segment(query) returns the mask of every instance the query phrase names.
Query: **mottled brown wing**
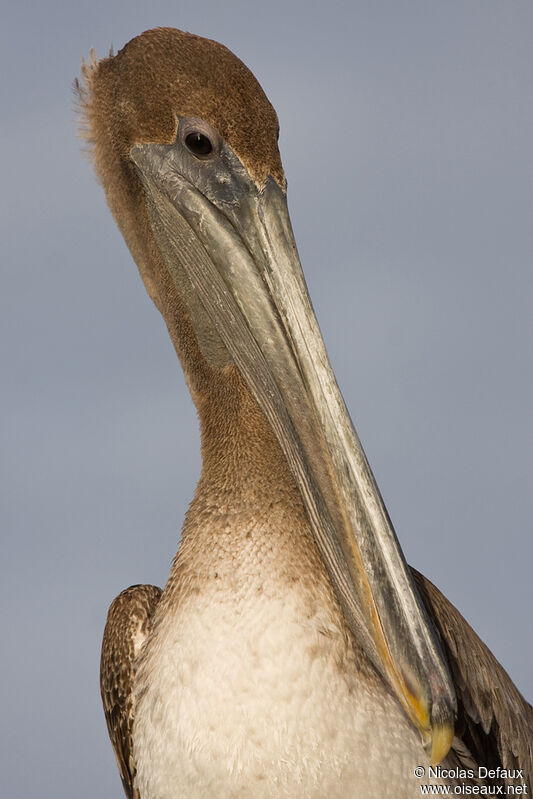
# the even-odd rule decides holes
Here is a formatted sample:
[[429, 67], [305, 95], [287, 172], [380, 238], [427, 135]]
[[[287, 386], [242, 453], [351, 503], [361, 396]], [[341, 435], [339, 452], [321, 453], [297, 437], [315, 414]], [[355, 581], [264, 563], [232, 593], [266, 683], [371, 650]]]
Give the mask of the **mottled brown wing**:
[[141, 647], [149, 633], [154, 612], [161, 595], [161, 589], [151, 585], [133, 585], [119, 594], [109, 608], [103, 639], [101, 656], [100, 677], [101, 694], [108, 730], [125, 792], [128, 799], [141, 799], [134, 784], [136, 770], [132, 748], [132, 729], [135, 711], [135, 697], [133, 693], [136, 660]]
[[456, 734], [468, 748], [478, 765], [489, 768], [522, 769], [524, 777], [508, 783], [527, 783], [531, 789], [533, 785], [533, 708], [522, 696], [504, 669], [458, 611], [428, 579], [412, 568], [412, 573], [430, 617], [435, 625], [448, 661], [458, 698], [458, 714]]

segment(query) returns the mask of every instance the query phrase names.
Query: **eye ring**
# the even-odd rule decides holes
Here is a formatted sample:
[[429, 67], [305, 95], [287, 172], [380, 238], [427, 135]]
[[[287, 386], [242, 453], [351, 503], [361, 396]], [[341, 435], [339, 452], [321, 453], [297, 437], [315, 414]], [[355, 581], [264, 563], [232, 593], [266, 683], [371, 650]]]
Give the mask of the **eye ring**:
[[209, 157], [213, 153], [214, 147], [210, 138], [204, 133], [198, 130], [195, 130], [188, 133], [185, 137], [184, 142], [188, 150], [195, 156], [200, 159]]

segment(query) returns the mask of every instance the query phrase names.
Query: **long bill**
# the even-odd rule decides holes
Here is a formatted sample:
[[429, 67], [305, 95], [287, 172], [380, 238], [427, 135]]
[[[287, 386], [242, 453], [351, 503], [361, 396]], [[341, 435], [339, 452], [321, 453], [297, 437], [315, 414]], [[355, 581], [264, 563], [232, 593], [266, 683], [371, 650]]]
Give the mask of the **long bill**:
[[311, 304], [294, 241], [284, 192], [272, 178], [258, 188], [235, 154], [225, 144], [216, 164], [192, 168], [178, 145], [136, 145], [130, 152], [143, 185], [152, 229], [178, 293], [194, 294], [273, 429], [301, 491], [315, 540], [351, 630], [378, 671], [391, 686], [411, 721], [418, 729], [434, 764], [445, 758], [453, 738], [456, 703], [454, 690], [438, 641], [417, 592], [381, 496], [337, 384]]

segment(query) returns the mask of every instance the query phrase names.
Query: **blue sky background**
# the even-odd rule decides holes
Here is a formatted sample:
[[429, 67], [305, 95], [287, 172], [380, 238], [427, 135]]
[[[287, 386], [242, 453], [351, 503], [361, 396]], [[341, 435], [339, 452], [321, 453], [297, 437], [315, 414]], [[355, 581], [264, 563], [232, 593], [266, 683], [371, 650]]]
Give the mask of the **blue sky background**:
[[254, 71], [278, 112], [293, 224], [312, 297], [335, 370], [408, 559], [441, 587], [492, 649], [529, 699], [533, 699], [532, 563], [533, 393], [532, 359], [533, 63], [533, 4], [516, 0], [330, 2], [316, 7], [304, 2], [79, 2], [50, 2], [5, 4], [0, 34], [2, 171], [0, 333], [1, 385], [0, 458], [2, 657], [0, 733], [0, 794], [9, 799], [82, 799], [122, 795], [100, 705], [98, 679], [100, 641], [108, 605], [121, 589], [137, 581], [164, 584], [199, 470], [199, 445], [195, 414], [162, 321], [150, 303], [76, 137], [71, 84], [92, 45], [100, 58], [147, 28], [168, 24], [225, 42]]

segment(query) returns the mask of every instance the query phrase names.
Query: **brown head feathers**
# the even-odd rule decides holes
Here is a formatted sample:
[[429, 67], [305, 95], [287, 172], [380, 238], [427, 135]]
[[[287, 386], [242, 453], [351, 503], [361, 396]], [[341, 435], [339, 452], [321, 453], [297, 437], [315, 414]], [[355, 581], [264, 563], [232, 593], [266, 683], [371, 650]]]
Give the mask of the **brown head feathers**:
[[219, 43], [171, 28], [158, 28], [146, 32], [131, 40], [117, 55], [83, 65], [82, 72], [86, 86], [77, 85], [81, 101], [83, 135], [93, 144], [97, 172], [104, 150], [111, 148], [123, 163], [129, 161], [129, 151], [134, 144], [152, 142], [170, 145], [176, 137], [177, 116], [202, 118], [216, 129], [244, 164], [257, 184], [263, 184], [269, 174], [283, 187], [285, 181], [277, 144], [278, 130], [277, 115], [257, 81], [248, 68], [230, 51]]

